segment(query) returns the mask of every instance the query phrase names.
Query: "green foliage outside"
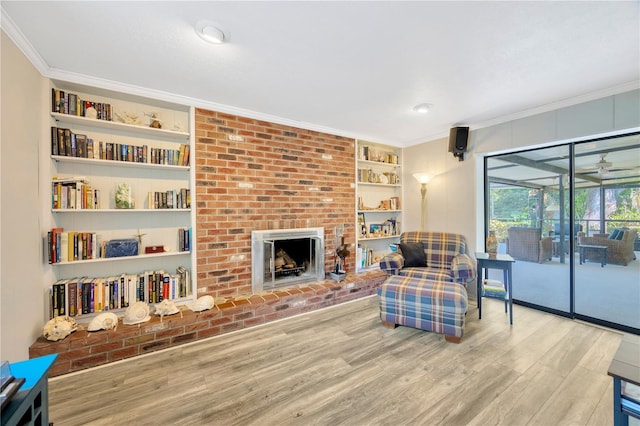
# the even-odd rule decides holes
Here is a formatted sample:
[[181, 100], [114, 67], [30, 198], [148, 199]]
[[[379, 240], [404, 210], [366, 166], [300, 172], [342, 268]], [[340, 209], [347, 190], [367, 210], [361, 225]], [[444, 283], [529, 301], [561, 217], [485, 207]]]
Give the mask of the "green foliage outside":
[[[490, 190], [490, 219], [489, 230], [494, 231], [499, 242], [503, 242], [507, 236], [507, 228], [514, 226], [537, 226], [538, 205], [539, 195], [538, 191], [525, 188], [500, 188]], [[607, 226], [608, 230], [623, 226], [640, 228], [640, 187], [614, 190], [616, 205], [615, 211], [608, 216]], [[599, 191], [598, 187], [597, 188], [577, 189], [574, 195], [575, 221], [583, 221], [589, 209], [589, 196], [591, 191]], [[558, 198], [557, 192], [545, 192], [544, 207], [557, 202]], [[568, 195], [565, 199], [565, 212], [569, 212], [569, 198]], [[547, 221], [550, 217], [542, 217]], [[628, 221], [639, 221], [634, 223]]]
[[[609, 214], [608, 231], [609, 231], [615, 228], [626, 226], [627, 227], [634, 227], [638, 228], [639, 223], [629, 223], [630, 220], [640, 221], [640, 188], [626, 188], [616, 194], [616, 209], [610, 216]], [[616, 220], [620, 220], [620, 222], [616, 222]]]

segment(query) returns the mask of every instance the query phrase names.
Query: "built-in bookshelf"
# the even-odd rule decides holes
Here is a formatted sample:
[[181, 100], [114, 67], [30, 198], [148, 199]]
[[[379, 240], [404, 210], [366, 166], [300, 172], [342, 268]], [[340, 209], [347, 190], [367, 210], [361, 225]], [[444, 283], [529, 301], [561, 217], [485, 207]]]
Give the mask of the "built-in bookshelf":
[[402, 220], [402, 189], [401, 172], [402, 150], [397, 147], [363, 141], [358, 141], [356, 165], [357, 169], [356, 229], [357, 257], [356, 262], [358, 272], [378, 267], [378, 261], [385, 254], [394, 249], [399, 240]]
[[88, 320], [97, 313], [108, 310], [121, 315], [126, 307], [137, 301], [156, 303], [168, 298], [179, 304], [196, 298], [195, 270], [196, 266], [193, 233], [195, 228], [193, 152], [193, 136], [194, 110], [188, 106], [60, 81], [51, 81], [50, 140], [45, 141], [48, 151], [49, 175], [46, 193], [50, 195], [50, 224], [43, 232], [44, 262], [50, 265], [44, 284], [49, 316], [72, 315], [79, 321]]

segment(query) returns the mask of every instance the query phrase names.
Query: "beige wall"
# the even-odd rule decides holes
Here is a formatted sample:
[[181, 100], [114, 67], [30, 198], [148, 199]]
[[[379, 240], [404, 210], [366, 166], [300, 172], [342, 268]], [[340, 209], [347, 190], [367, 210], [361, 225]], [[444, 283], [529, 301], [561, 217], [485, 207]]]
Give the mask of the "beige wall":
[[0, 359], [14, 361], [27, 358], [29, 346], [41, 332], [44, 308], [43, 285], [43, 267], [41, 261], [40, 213], [41, 203], [38, 188], [39, 145], [42, 137], [42, 95], [46, 87], [46, 81], [12, 42], [5, 33], [1, 32], [1, 55], [0, 82], [1, 86], [0, 181], [1, 190], [0, 195], [0, 326], [1, 330]]
[[522, 148], [549, 145], [590, 138], [596, 135], [612, 134], [640, 128], [640, 89], [623, 93], [488, 127], [471, 130], [468, 152], [463, 162], [459, 162], [448, 152], [448, 138], [439, 139], [406, 148], [403, 154], [405, 161], [404, 173], [405, 193], [405, 230], [419, 229], [420, 223], [420, 194], [419, 185], [411, 175], [416, 172], [425, 171], [434, 176], [428, 187], [426, 221], [425, 229], [459, 232], [468, 237], [472, 251], [483, 249], [483, 157], [493, 153], [517, 150]]

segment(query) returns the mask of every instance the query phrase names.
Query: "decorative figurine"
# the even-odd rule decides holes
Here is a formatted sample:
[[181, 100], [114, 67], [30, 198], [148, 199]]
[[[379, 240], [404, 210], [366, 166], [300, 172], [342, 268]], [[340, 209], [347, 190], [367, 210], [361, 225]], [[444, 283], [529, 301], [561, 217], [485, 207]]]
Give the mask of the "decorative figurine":
[[121, 114], [114, 110], [114, 114], [117, 121], [120, 122], [127, 124], [134, 125], [139, 125], [141, 124], [139, 120], [140, 117], [135, 113], [129, 113], [125, 111]]
[[132, 304], [126, 309], [123, 320], [123, 324], [128, 325], [132, 325], [141, 323], [146, 322], [150, 320], [150, 316], [149, 314], [150, 310], [148, 304], [141, 301], [139, 301]]
[[128, 183], [123, 183], [117, 185], [115, 196], [115, 207], [118, 209], [133, 209], [135, 205], [134, 201], [131, 194], [131, 187]]
[[189, 302], [188, 306], [193, 312], [198, 312], [210, 309], [214, 306], [214, 298], [209, 295], [204, 295], [200, 297], [195, 301], [190, 303]]
[[174, 302], [168, 299], [165, 299], [161, 302], [155, 304], [155, 314], [161, 317], [162, 322], [165, 315], [172, 315], [178, 313], [179, 311]]
[[73, 332], [77, 330], [77, 325], [76, 320], [72, 318], [67, 316], [57, 316], [46, 323], [43, 329], [43, 335], [47, 340], [54, 341], [62, 340]]
[[118, 324], [118, 318], [116, 314], [109, 312], [105, 312], [98, 315], [91, 320], [88, 326], [87, 331], [92, 331], [107, 330], [116, 329]]
[[145, 113], [149, 118], [150, 116], [151, 123], [150, 121], [149, 127], [154, 128], [160, 129], [162, 128], [162, 124], [158, 117], [157, 113]]
[[347, 246], [344, 241], [344, 224], [335, 227], [336, 241], [336, 248], [334, 256], [334, 268], [330, 275], [335, 280], [339, 282], [346, 277], [345, 260], [350, 253]]

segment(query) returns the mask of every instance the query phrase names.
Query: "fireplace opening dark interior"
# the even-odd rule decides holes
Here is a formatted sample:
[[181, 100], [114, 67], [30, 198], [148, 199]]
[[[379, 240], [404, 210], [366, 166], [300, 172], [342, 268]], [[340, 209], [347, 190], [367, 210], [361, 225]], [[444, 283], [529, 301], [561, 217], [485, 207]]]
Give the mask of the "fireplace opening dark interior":
[[315, 244], [312, 238], [301, 238], [299, 239], [275, 240], [273, 251], [273, 265], [268, 264], [272, 262], [265, 262], [265, 276], [271, 276], [273, 271], [275, 280], [281, 280], [293, 277], [298, 277], [305, 274], [310, 271], [313, 272], [313, 266], [316, 260]]

